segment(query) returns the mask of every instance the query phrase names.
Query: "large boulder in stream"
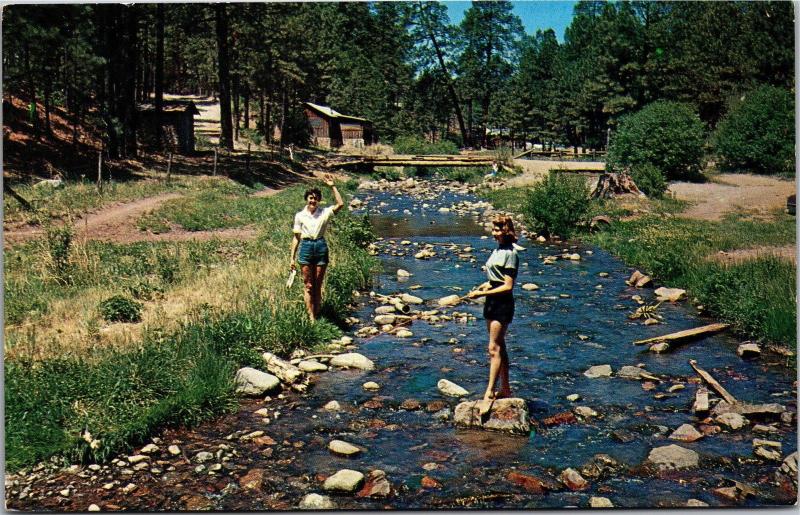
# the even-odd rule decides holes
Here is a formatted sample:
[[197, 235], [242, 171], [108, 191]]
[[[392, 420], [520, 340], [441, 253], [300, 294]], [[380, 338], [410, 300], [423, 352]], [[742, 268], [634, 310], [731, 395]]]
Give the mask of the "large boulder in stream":
[[673, 444], [652, 449], [648, 455], [647, 462], [661, 469], [685, 469], [695, 467], [699, 465], [699, 454], [692, 450]]
[[335, 492], [352, 493], [358, 490], [362, 485], [364, 481], [364, 474], [358, 471], [347, 469], [342, 469], [326, 479], [323, 485], [323, 490], [328, 491]]
[[[455, 409], [454, 422], [459, 426], [496, 430], [510, 433], [527, 435], [530, 431], [530, 426], [527, 406], [524, 400], [520, 398], [508, 398], [506, 399], [498, 399], [493, 402], [483, 401], [468, 401], [458, 404]], [[488, 403], [489, 410], [483, 414], [480, 412], [486, 408], [482, 403]]]
[[280, 387], [280, 380], [275, 376], [259, 370], [249, 367], [243, 367], [237, 371], [235, 378], [236, 393], [245, 396], [259, 396], [276, 389]]
[[374, 363], [366, 357], [358, 353], [345, 353], [334, 356], [329, 363], [332, 366], [342, 368], [353, 368], [370, 371], [374, 369]]
[[780, 419], [782, 413], [786, 412], [786, 408], [778, 403], [756, 404], [750, 404], [742, 402], [738, 402], [731, 404], [722, 399], [711, 411], [711, 414], [714, 418], [727, 413], [735, 413], [753, 419]]
[[440, 392], [446, 395], [456, 397], [462, 397], [468, 395], [469, 391], [458, 385], [446, 379], [440, 379], [437, 384], [437, 387]]

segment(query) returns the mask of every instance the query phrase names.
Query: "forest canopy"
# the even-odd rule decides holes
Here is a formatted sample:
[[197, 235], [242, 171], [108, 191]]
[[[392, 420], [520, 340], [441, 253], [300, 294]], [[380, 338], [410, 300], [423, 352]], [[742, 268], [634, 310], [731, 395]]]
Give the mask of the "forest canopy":
[[42, 131], [49, 131], [49, 109], [63, 106], [76, 124], [91, 120], [103, 129], [105, 146], [112, 157], [136, 154], [136, 102], [161, 102], [162, 92], [215, 94], [222, 100], [222, 145], [231, 147], [235, 130], [255, 126], [269, 139], [273, 125], [296, 114], [305, 100], [372, 120], [381, 139], [389, 142], [402, 135], [425, 135], [433, 139], [452, 138], [461, 146], [485, 144], [486, 128], [503, 128], [534, 141], [602, 148], [622, 117], [660, 99], [690, 104], [710, 130], [716, 126], [731, 98], [764, 84], [794, 90], [794, 6], [788, 2], [579, 2], [561, 43], [552, 29], [527, 35], [510, 2], [474, 2], [459, 25], [450, 22], [445, 4], [434, 2], [347, 2], [327, 3], [11, 5], [4, 10], [4, 92], [44, 106]]

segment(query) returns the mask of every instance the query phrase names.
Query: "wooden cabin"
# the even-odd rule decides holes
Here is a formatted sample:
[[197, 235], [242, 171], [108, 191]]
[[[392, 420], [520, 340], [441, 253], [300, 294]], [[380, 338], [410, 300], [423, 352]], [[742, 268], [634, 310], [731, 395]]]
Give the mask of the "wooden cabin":
[[349, 147], [361, 148], [377, 141], [372, 124], [369, 120], [362, 118], [341, 114], [329, 107], [317, 105], [309, 102], [304, 102], [305, 112], [311, 132], [311, 145], [328, 148]]
[[[190, 155], [195, 152], [194, 115], [201, 114], [192, 101], [164, 101], [162, 111], [161, 124], [166, 142], [165, 147], [174, 152], [186, 155]], [[156, 148], [156, 114], [155, 105], [150, 103], [137, 105], [139, 120], [139, 141], [143, 146]]]

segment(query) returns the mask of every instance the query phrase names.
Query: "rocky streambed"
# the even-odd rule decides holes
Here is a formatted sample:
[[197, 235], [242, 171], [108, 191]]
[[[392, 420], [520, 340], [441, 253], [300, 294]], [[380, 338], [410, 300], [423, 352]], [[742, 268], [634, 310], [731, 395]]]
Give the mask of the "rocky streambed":
[[[658, 317], [630, 315], [657, 302], [652, 288], [626, 284], [633, 271], [603, 251], [571, 242], [540, 242], [532, 235], [522, 239], [521, 268], [516, 289], [517, 314], [508, 334], [512, 387], [521, 404], [508, 407], [515, 416], [527, 411], [530, 433], [514, 423], [515, 431], [495, 431], [456, 424], [484, 389], [487, 374], [486, 333], [479, 303], [455, 301], [485, 277], [481, 267], [494, 245], [483, 227], [493, 209], [464, 187], [412, 181], [366, 183], [350, 207], [369, 214], [380, 238], [371, 248], [385, 267], [371, 292], [361, 293], [351, 333], [315, 357], [297, 353], [288, 365], [302, 371], [294, 380], [282, 362], [263, 369], [285, 377], [282, 386], [255, 375], [250, 391], [237, 412], [188, 430], [166, 430], [147, 444], [107, 464], [56, 468], [45, 465], [6, 478], [6, 504], [11, 509], [68, 511], [157, 510], [423, 509], [458, 508], [757, 506], [793, 503], [796, 496], [797, 450], [795, 374], [784, 356], [762, 349], [741, 350], [741, 342], [723, 332], [657, 353], [631, 342], [711, 323], [680, 295], [654, 309]], [[692, 358], [743, 405], [728, 405], [689, 365]], [[500, 419], [496, 405], [486, 422]], [[697, 406], [707, 390], [708, 407]]]

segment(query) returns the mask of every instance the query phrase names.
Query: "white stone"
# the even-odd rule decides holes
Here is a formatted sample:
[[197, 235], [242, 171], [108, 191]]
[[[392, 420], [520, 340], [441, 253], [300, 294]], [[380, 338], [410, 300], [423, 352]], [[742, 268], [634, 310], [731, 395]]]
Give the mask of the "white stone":
[[159, 451], [159, 447], [156, 445], [151, 443], [146, 445], [142, 448], [140, 452], [143, 454], [151, 454], [156, 452]]
[[745, 358], [752, 357], [756, 357], [760, 356], [761, 352], [760, 348], [757, 344], [753, 343], [744, 343], [739, 345], [737, 349], [737, 353], [740, 357]]
[[534, 283], [527, 283], [522, 285], [522, 289], [528, 291], [534, 291], [539, 289], [539, 286]]
[[328, 496], [324, 496], [314, 493], [310, 493], [303, 497], [298, 507], [305, 510], [332, 510], [337, 509], [337, 505]]
[[101, 511], [101, 508], [96, 504], [91, 504], [87, 509], [88, 512], [97, 512]]
[[346, 492], [348, 493], [356, 491], [360, 487], [364, 480], [364, 475], [360, 472], [348, 469], [342, 469], [326, 479], [323, 485], [323, 490], [330, 491]]
[[612, 374], [612, 370], [610, 365], [607, 364], [603, 365], [596, 365], [591, 367], [584, 372], [584, 375], [589, 378], [610, 377]]
[[686, 291], [678, 288], [674, 288], [660, 287], [654, 291], [655, 295], [657, 296], [657, 300], [662, 302], [666, 301], [671, 302], [675, 302], [685, 298], [686, 296]]
[[598, 416], [597, 412], [591, 408], [586, 406], [579, 406], [574, 409], [576, 415], [585, 418]]
[[659, 342], [650, 346], [649, 349], [650, 352], [658, 353], [662, 353], [667, 351], [670, 347], [669, 343], [665, 342]]
[[171, 445], [168, 447], [168, 451], [171, 455], [176, 456], [181, 454], [181, 452], [180, 448], [176, 445]]
[[409, 304], [423, 304], [423, 299], [419, 297], [405, 293], [404, 293], [402, 294], [401, 294], [400, 298], [404, 303]]
[[689, 499], [687, 502], [686, 506], [689, 507], [709, 507], [709, 504], [697, 499]]
[[409, 272], [403, 269], [398, 269], [396, 273], [398, 277], [409, 277], [413, 275]]
[[374, 323], [377, 325], [394, 324], [396, 320], [396, 316], [392, 314], [385, 314], [383, 315], [379, 315], [374, 317]]
[[340, 440], [332, 440], [328, 445], [328, 449], [333, 453], [347, 456], [351, 456], [357, 454], [361, 452], [360, 448], [354, 445], [344, 441]]
[[592, 496], [589, 501], [590, 507], [595, 508], [613, 508], [614, 506], [608, 498], [604, 497], [600, 497]]
[[716, 417], [716, 422], [726, 426], [733, 430], [737, 430], [745, 426], [748, 422], [746, 418], [741, 415], [737, 413], [732, 412], [728, 412]]
[[642, 374], [646, 372], [646, 371], [639, 367], [627, 365], [620, 368], [617, 372], [617, 377], [629, 379], [640, 379]]
[[566, 399], [571, 402], [575, 402], [579, 400], [580, 398], [581, 397], [577, 394], [571, 394], [567, 396], [566, 395]]
[[410, 331], [406, 329], [400, 329], [394, 334], [398, 337], [401, 338], [405, 338], [412, 337], [413, 335], [414, 334]]
[[701, 433], [690, 424], [683, 424], [676, 429], [669, 437], [670, 439], [682, 441], [687, 442], [692, 442], [697, 440], [703, 437], [703, 434]]
[[654, 464], [660, 468], [671, 469], [682, 469], [696, 467], [699, 463], [699, 455], [694, 451], [673, 444], [652, 449], [648, 456], [647, 461]]
[[328, 366], [324, 364], [318, 362], [314, 360], [303, 360], [298, 363], [298, 368], [304, 372], [315, 372], [324, 371], [328, 370]]
[[330, 361], [330, 365], [333, 366], [343, 368], [354, 368], [364, 370], [374, 370], [374, 363], [363, 355], [358, 353], [345, 353], [333, 357]]
[[325, 404], [326, 405], [322, 408], [327, 411], [339, 411], [341, 410], [341, 406], [339, 402], [335, 400], [332, 400]]
[[280, 384], [280, 380], [275, 376], [250, 367], [245, 367], [238, 370], [235, 377], [236, 389], [237, 394], [248, 396], [260, 396], [268, 392], [279, 388]]
[[457, 304], [461, 299], [460, 295], [454, 294], [447, 296], [443, 297], [438, 300], [438, 305], [442, 307], [452, 306]]
[[131, 493], [137, 489], [138, 487], [137, 485], [133, 483], [129, 483], [129, 484], [122, 488], [122, 493], [126, 495], [130, 494]]
[[198, 463], [203, 463], [211, 460], [215, 457], [214, 456], [211, 452], [203, 451], [199, 451], [195, 456], [195, 461]]
[[440, 392], [446, 395], [456, 397], [462, 397], [468, 395], [469, 393], [466, 389], [446, 379], [440, 379], [437, 384], [437, 388], [438, 388]]
[[380, 385], [377, 383], [373, 381], [368, 381], [370, 382], [365, 382], [362, 386], [363, 389], [368, 390], [376, 390], [380, 389]]

